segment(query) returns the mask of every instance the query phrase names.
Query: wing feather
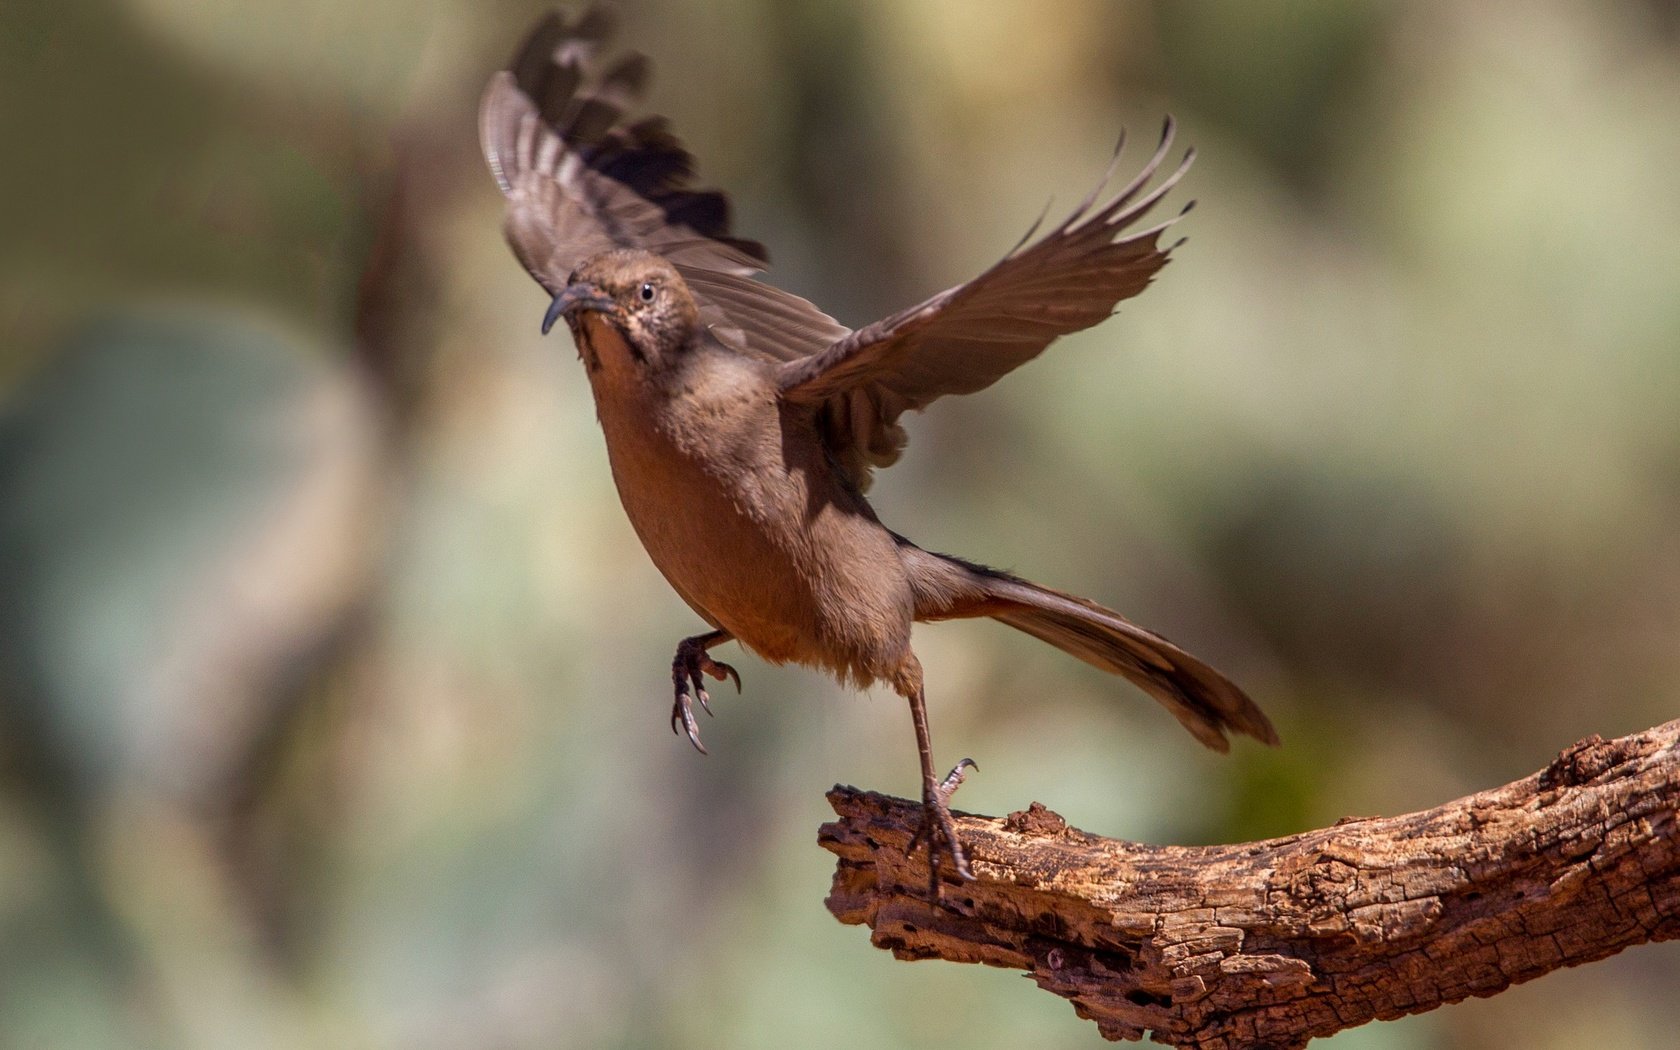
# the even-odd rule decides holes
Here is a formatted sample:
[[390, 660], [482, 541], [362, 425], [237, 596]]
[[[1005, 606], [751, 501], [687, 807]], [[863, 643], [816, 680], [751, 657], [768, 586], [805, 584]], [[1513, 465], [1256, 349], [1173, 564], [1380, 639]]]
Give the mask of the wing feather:
[[686, 266], [747, 276], [764, 268], [768, 256], [760, 244], [731, 236], [728, 200], [721, 192], [692, 187], [693, 160], [660, 117], [624, 122], [643, 97], [651, 69], [645, 56], [631, 53], [606, 63], [605, 49], [614, 21], [605, 9], [594, 8], [569, 21], [559, 13], [548, 14], [528, 35], [508, 70], [493, 75], [480, 107], [480, 133], [486, 159], [508, 202], [506, 232], [515, 254], [547, 290], [558, 293], [579, 261], [614, 247], [635, 247], [658, 252]]
[[762, 245], [732, 236], [729, 203], [724, 193], [693, 186], [695, 162], [661, 116], [630, 119], [642, 100], [651, 74], [648, 59], [634, 52], [614, 59], [607, 52], [615, 21], [605, 8], [593, 8], [572, 19], [552, 12], [533, 27], [508, 68], [491, 78], [480, 108], [481, 140], [489, 166], [508, 202], [504, 231], [519, 260], [550, 294], [562, 290], [576, 266], [594, 253], [630, 246], [660, 253], [679, 268], [700, 306], [703, 322], [728, 346], [777, 362], [820, 351], [851, 331], [805, 300], [753, 278], [768, 264]]
[[1171, 248], [1160, 248], [1159, 236], [1184, 213], [1135, 233], [1125, 233], [1148, 215], [1182, 179], [1195, 157], [1192, 149], [1160, 183], [1145, 192], [1170, 151], [1175, 128], [1169, 117], [1156, 150], [1139, 174], [1098, 206], [1120, 163], [1120, 146], [1102, 181], [1065, 220], [1034, 242], [1030, 233], [1002, 260], [976, 278], [847, 335], [819, 353], [783, 364], [778, 377], [783, 398], [819, 405], [837, 397], [868, 397], [894, 409], [880, 415], [890, 425], [902, 410], [923, 407], [940, 396], [977, 392], [1040, 353], [1057, 337], [1097, 324], [1111, 315], [1119, 302], [1142, 291], [1166, 262]]

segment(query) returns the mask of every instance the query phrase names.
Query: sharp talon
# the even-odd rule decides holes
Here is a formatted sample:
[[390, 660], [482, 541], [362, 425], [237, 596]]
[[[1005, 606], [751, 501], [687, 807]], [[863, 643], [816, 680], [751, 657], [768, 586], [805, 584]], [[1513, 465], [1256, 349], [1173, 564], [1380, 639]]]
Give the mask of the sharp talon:
[[693, 716], [691, 707], [687, 704], [683, 704], [681, 710], [682, 723], [687, 736], [692, 745], [702, 754], [708, 754], [706, 749], [701, 742], [697, 723]]
[[[672, 708], [671, 722], [673, 733], [677, 733], [679, 725], [694, 747], [702, 754], [706, 754], [707, 750], [700, 741], [698, 727], [692, 712], [692, 699], [685, 685], [681, 685]], [[700, 698], [703, 707], [706, 702], [703, 691]]]
[[709, 717], [715, 717], [709, 706], [709, 695], [704, 687], [704, 680], [701, 674], [697, 671], [690, 670], [689, 675], [691, 679], [694, 696], [698, 701], [702, 708]]
[[970, 758], [965, 758], [956, 764], [938, 786], [938, 793], [942, 801], [947, 801], [950, 797], [965, 780], [967, 769], [978, 770], [978, 765]]
[[733, 681], [738, 693], [742, 691], [741, 678], [733, 667], [725, 663], [713, 660], [708, 656], [702, 656], [699, 666], [702, 671], [719, 681]]

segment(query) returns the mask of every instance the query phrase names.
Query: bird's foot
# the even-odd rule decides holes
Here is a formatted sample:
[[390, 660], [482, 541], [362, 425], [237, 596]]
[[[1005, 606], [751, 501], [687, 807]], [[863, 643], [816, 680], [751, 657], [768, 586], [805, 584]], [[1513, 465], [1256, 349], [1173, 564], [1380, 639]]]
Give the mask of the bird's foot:
[[918, 844], [927, 843], [928, 853], [930, 899], [938, 900], [941, 861], [947, 861], [960, 880], [971, 881], [974, 877], [957, 834], [949, 807], [949, 799], [966, 778], [968, 768], [979, 769], [972, 759], [964, 758], [938, 783], [924, 789], [922, 820], [906, 851], [913, 853]]
[[712, 659], [698, 638], [689, 638], [679, 644], [672, 666], [672, 676], [675, 689], [675, 696], [671, 718], [673, 732], [685, 732], [692, 745], [702, 754], [708, 753], [700, 740], [698, 725], [693, 712], [693, 705], [696, 700], [710, 717], [709, 696], [704, 686], [704, 676], [709, 675], [718, 681], [733, 680], [738, 692], [741, 688], [740, 676], [730, 665]]

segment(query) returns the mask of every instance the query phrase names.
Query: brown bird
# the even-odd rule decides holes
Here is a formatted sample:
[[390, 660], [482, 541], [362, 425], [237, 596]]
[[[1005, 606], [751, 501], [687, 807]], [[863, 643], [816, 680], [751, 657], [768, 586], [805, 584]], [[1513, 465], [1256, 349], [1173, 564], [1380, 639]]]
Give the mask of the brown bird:
[[925, 837], [934, 887], [944, 858], [961, 879], [972, 877], [947, 804], [970, 759], [939, 779], [933, 763], [921, 667], [910, 646], [913, 622], [992, 617], [1133, 683], [1162, 703], [1202, 744], [1226, 752], [1227, 730], [1278, 743], [1267, 717], [1235, 684], [1172, 643], [1093, 602], [964, 560], [924, 550], [881, 524], [865, 496], [873, 468], [894, 463], [907, 440], [898, 417], [946, 395], [976, 392], [1039, 354], [1056, 337], [1097, 324], [1146, 287], [1168, 257], [1157, 241], [1172, 220], [1129, 233], [1186, 173], [1193, 151], [1152, 190], [1146, 190], [1170, 149], [1172, 122], [1140, 175], [1103, 199], [1120, 154], [1094, 192], [1062, 223], [1031, 244], [1032, 232], [984, 274], [854, 332], [802, 299], [755, 279], [768, 262], [761, 245], [732, 237], [725, 197], [692, 187], [692, 160], [659, 117], [627, 121], [645, 86], [649, 64], [641, 54], [603, 61], [611, 18], [593, 9], [571, 21], [555, 13], [538, 22], [509, 69], [493, 76], [481, 105], [481, 138], [489, 165], [507, 200], [505, 234], [521, 263], [552, 296], [542, 330], [565, 318], [591, 384], [616, 486], [634, 529], [669, 584], [712, 629], [680, 642], [672, 667], [675, 696], [671, 719], [703, 753], [692, 703], [710, 711], [703, 677], [740, 679], [707, 651], [732, 639], [769, 661], [819, 667], [857, 688], [884, 681], [909, 702], [920, 756]]

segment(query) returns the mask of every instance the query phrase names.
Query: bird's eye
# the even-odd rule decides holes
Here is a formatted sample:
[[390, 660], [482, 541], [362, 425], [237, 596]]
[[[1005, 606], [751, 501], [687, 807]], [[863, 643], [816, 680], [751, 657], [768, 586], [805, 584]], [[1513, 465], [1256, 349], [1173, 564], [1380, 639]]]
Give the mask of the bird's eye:
[[639, 293], [641, 301], [646, 302], [652, 302], [655, 296], [655, 285], [651, 282], [645, 282], [640, 286]]

